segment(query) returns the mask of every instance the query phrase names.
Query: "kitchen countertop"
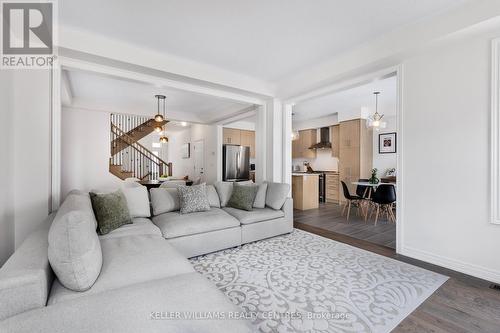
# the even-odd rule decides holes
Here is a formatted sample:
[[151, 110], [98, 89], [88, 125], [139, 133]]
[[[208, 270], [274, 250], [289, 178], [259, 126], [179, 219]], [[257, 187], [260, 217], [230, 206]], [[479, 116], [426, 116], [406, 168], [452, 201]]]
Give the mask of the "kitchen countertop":
[[319, 176], [319, 173], [314, 173], [298, 172], [294, 172], [293, 171], [292, 176]]

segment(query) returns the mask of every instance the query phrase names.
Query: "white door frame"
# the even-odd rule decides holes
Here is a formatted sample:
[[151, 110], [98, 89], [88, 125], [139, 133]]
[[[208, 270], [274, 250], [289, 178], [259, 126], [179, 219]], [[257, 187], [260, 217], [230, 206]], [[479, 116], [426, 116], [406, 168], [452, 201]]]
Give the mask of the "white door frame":
[[288, 98], [283, 103], [283, 113], [285, 126], [283, 137], [283, 175], [285, 179], [291, 178], [292, 159], [291, 152], [291, 136], [292, 132], [291, 119], [291, 113], [295, 104], [311, 99], [349, 89], [362, 84], [371, 82], [375, 79], [379, 79], [395, 73], [397, 80], [397, 99], [396, 108], [398, 149], [396, 154], [397, 160], [397, 179], [396, 190], [397, 194], [396, 229], [396, 252], [400, 254], [404, 246], [404, 218], [404, 167], [403, 163], [404, 145], [404, 135], [403, 88], [403, 64], [358, 76], [354, 78], [318, 88], [314, 90]]

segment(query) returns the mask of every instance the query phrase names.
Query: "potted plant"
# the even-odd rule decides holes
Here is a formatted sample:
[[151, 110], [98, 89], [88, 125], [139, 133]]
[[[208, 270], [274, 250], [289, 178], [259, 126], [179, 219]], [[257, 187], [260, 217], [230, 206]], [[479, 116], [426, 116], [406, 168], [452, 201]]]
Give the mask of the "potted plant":
[[373, 168], [371, 171], [371, 178], [369, 179], [369, 183], [374, 184], [378, 184], [380, 180], [379, 179], [378, 177], [377, 179], [377, 172], [378, 172], [377, 168]]

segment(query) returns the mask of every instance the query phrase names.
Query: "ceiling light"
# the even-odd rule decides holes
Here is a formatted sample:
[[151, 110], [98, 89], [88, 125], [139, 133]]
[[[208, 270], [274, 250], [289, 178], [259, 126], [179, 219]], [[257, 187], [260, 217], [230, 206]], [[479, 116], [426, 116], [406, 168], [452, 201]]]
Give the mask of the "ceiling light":
[[168, 137], [164, 136], [160, 137], [159, 141], [161, 142], [159, 143], [168, 143]]
[[161, 126], [157, 126], [154, 128], [155, 132], [160, 133], [162, 131], [162, 127]]
[[180, 121], [180, 125], [183, 127], [185, 127], [189, 124], [187, 122], [183, 121], [181, 123]]
[[374, 92], [375, 98], [375, 113], [371, 116], [368, 118], [367, 123], [366, 122], [367, 127], [371, 127], [378, 131], [381, 129], [379, 128], [385, 128], [386, 126], [386, 122], [382, 121], [383, 116], [384, 117], [383, 113], [382, 115], [378, 113], [378, 96], [381, 92]]
[[[165, 117], [166, 101], [166, 96], [162, 95], [155, 95], [155, 98], [157, 98], [157, 113], [154, 117], [154, 119], [156, 122], [160, 122], [164, 121]], [[163, 112], [164, 113], [160, 112], [160, 101], [162, 101], [163, 105]]]

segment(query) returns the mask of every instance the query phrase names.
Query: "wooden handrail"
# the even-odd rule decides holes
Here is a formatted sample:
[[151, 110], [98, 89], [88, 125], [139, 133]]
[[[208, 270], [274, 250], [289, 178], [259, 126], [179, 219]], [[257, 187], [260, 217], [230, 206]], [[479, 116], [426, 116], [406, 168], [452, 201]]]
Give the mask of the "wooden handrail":
[[[132, 143], [127, 142], [128, 145], [131, 146], [137, 150], [143, 155], [151, 160], [156, 159], [159, 161], [154, 163], [158, 165], [161, 163], [167, 165], [169, 164], [156, 155], [138, 142], [131, 138], [127, 133], [123, 132], [120, 128], [113, 124], [111, 124], [113, 129], [115, 130], [119, 133], [115, 133], [121, 136], [116, 139], [121, 139], [122, 136], [125, 137], [131, 141]], [[135, 147], [132, 146], [135, 144], [145, 151], [147, 151], [145, 152], [151, 156], [147, 155]]]

